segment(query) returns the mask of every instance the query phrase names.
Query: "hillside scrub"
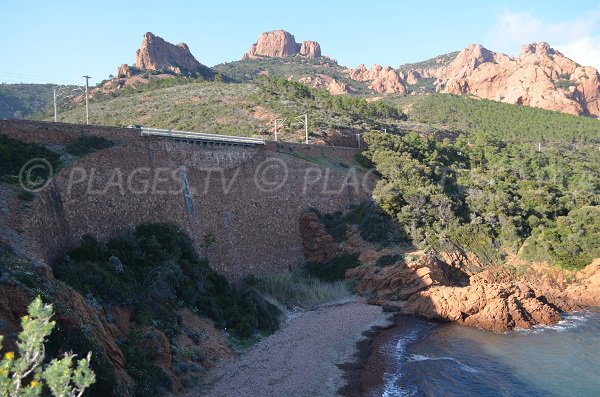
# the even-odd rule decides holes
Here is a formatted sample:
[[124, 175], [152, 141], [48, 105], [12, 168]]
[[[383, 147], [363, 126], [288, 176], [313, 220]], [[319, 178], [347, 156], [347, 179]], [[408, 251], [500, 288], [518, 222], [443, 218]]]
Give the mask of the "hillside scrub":
[[589, 144], [600, 141], [600, 120], [545, 110], [537, 108], [502, 103], [495, 101], [470, 97], [447, 94], [430, 95], [411, 97], [390, 97], [386, 99], [394, 103], [404, 104], [410, 107], [409, 117], [412, 120], [449, 129], [455, 129], [475, 134], [484, 134], [489, 138], [493, 138], [505, 140], [515, 143], [548, 144]]
[[117, 305], [131, 309], [132, 328], [127, 338], [120, 343], [126, 362], [126, 370], [134, 380], [133, 391], [136, 396], [155, 396], [170, 388], [171, 382], [165, 371], [154, 363], [154, 353], [145, 350], [145, 336], [149, 329], [159, 329], [169, 339], [174, 338], [183, 331], [178, 310], [188, 308], [195, 314], [212, 319], [217, 327], [225, 330], [235, 340], [255, 339], [255, 335], [267, 335], [279, 328], [280, 311], [260, 295], [255, 289], [230, 283], [210, 267], [206, 259], [198, 257], [188, 236], [173, 225], [158, 223], [139, 225], [134, 231], [115, 236], [102, 245], [90, 235], [84, 236], [79, 247], [69, 252], [61, 262], [56, 264], [53, 270], [56, 278], [73, 288], [97, 306], [105, 308]]
[[507, 252], [517, 253], [527, 240], [525, 248], [521, 254], [528, 259], [547, 260], [553, 264], [579, 269], [599, 254], [596, 241], [600, 241], [600, 218], [596, 215], [600, 204], [600, 162], [593, 152], [594, 148], [581, 147], [562, 150], [561, 143], [540, 152], [534, 147], [499, 139], [481, 134], [460, 137], [454, 143], [447, 141], [441, 142], [412, 133], [403, 136], [387, 134], [370, 133], [366, 137], [369, 148], [364, 154], [371, 160], [382, 177], [374, 191], [374, 196], [381, 210], [396, 220], [417, 247], [443, 251], [462, 250], [475, 253], [484, 263], [500, 262]]
[[174, 226], [167, 224], [145, 224], [137, 227], [135, 231], [112, 238], [105, 244], [101, 244], [89, 235], [83, 237], [80, 247], [70, 252], [54, 269], [56, 277], [74, 288], [83, 295], [92, 295], [99, 303], [116, 303], [133, 307], [135, 320], [140, 325], [155, 325], [169, 337], [178, 333], [179, 321], [175, 312], [180, 307], [185, 306], [214, 320], [216, 324], [237, 337], [247, 337], [258, 331], [272, 332], [278, 328], [278, 310], [251, 290], [232, 284], [209, 267], [207, 260], [197, 257], [189, 238]]
[[[33, 143], [28, 143], [2, 135], [0, 130], [0, 178], [4, 181], [14, 181], [18, 178], [19, 172], [24, 165], [30, 160], [37, 158], [42, 158], [47, 160], [53, 167], [57, 167], [60, 163], [60, 155], [52, 151], [41, 145]], [[33, 177], [39, 177], [48, 175], [38, 174], [38, 171], [33, 170], [34, 174]]]
[[[249, 83], [230, 84], [221, 82], [190, 80], [178, 85], [144, 91], [130, 91], [115, 93], [113, 97], [93, 99], [90, 103], [90, 121], [95, 124], [122, 126], [136, 124], [154, 127], [245, 136], [272, 134], [274, 116], [288, 120], [280, 126], [280, 140], [299, 142], [304, 138], [303, 127], [296, 121], [296, 117], [307, 112], [309, 120], [309, 134], [317, 133], [321, 129], [342, 129], [351, 128], [360, 133], [375, 129], [401, 130], [397, 125], [407, 118], [398, 106], [379, 101], [371, 102], [357, 96], [332, 96], [327, 91], [314, 89], [302, 84], [277, 78], [264, 78]], [[63, 121], [83, 123], [85, 115], [78, 107], [62, 112]]]

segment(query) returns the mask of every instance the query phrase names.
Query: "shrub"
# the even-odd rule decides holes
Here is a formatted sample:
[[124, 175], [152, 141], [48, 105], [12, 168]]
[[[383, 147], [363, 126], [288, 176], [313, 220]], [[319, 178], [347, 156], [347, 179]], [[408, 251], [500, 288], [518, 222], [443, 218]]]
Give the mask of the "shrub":
[[115, 144], [113, 142], [102, 137], [94, 136], [80, 136], [75, 142], [69, 143], [66, 147], [66, 151], [71, 154], [75, 156], [83, 156], [87, 154], [92, 153], [99, 150], [109, 148]]
[[344, 279], [345, 277], [346, 270], [359, 266], [360, 262], [358, 260], [358, 254], [351, 254], [338, 257], [324, 264], [312, 262], [310, 262], [305, 265], [305, 269], [308, 274], [317, 278], [323, 281], [328, 281], [330, 282]]
[[[87, 357], [78, 361], [75, 367], [73, 367], [75, 355], [66, 353], [62, 359], [54, 359], [44, 366], [44, 343], [56, 324], [51, 319], [53, 313], [52, 306], [43, 304], [39, 296], [28, 306], [28, 314], [21, 319], [22, 330], [19, 334], [19, 339], [17, 343], [18, 355], [12, 352], [5, 353], [0, 365], [0, 392], [1, 396], [20, 397], [33, 397], [41, 395], [44, 382], [53, 395], [58, 397], [69, 396], [81, 396], [86, 389], [95, 382], [95, 377], [89, 366], [91, 355], [91, 351]], [[4, 338], [0, 335], [0, 344]]]
[[[23, 166], [30, 160], [38, 158], [47, 160], [55, 170], [60, 165], [60, 155], [40, 145], [31, 143], [27, 143], [14, 139], [10, 138], [5, 135], [0, 135], [0, 179], [9, 182], [16, 182]], [[32, 167], [30, 170], [31, 174], [29, 179], [44, 179], [48, 177], [48, 170], [46, 169]]]
[[55, 276], [71, 286], [84, 295], [90, 294], [101, 303], [117, 303], [135, 307], [134, 318], [139, 325], [155, 325], [171, 338], [179, 332], [179, 321], [176, 312], [179, 307], [185, 306], [213, 319], [217, 325], [237, 337], [247, 337], [257, 332], [272, 332], [278, 328], [279, 311], [254, 291], [228, 282], [226, 278], [212, 270], [206, 260], [198, 257], [188, 236], [173, 225], [160, 223], [139, 225], [132, 233], [126, 233], [112, 238], [104, 245], [89, 235], [83, 237], [80, 246], [69, 253], [62, 262], [55, 265], [54, 270]]

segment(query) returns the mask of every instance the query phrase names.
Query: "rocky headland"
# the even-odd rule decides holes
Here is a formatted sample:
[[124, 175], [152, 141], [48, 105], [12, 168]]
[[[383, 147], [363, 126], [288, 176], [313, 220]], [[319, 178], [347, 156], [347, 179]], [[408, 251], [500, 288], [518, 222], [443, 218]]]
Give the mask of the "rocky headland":
[[345, 241], [339, 242], [330, 234], [314, 212], [308, 211], [302, 216], [301, 231], [303, 235], [305, 256], [313, 262], [326, 264], [336, 257], [349, 254], [357, 254], [360, 265], [347, 271], [346, 278], [354, 283], [357, 293], [368, 298], [369, 303], [381, 306], [387, 310], [434, 320], [445, 321], [501, 332], [505, 332], [517, 328], [530, 328], [537, 325], [555, 324], [561, 320], [561, 313], [600, 305], [600, 259], [595, 260], [582, 270], [576, 271], [563, 270], [544, 263], [529, 264], [513, 258], [503, 264], [484, 264], [475, 257], [464, 253], [445, 253], [419, 251], [407, 246], [382, 248], [363, 240], [356, 228], [348, 227]]

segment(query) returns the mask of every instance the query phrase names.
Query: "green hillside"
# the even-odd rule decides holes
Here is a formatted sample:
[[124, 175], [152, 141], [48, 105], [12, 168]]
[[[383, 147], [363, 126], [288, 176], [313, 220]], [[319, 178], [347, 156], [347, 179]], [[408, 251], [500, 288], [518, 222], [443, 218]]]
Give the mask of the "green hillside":
[[0, 86], [0, 118], [25, 118], [45, 110], [51, 107], [53, 102], [53, 88], [57, 86], [53, 84], [8, 84], [2, 83]]
[[333, 78], [348, 85], [352, 88], [354, 94], [373, 95], [373, 91], [369, 90], [366, 83], [350, 79], [344, 72], [345, 68], [337, 64], [337, 61], [324, 57], [314, 59], [296, 56], [297, 57], [277, 58], [264, 58], [243, 60], [216, 65], [213, 69], [237, 82], [250, 81], [260, 77], [269, 76], [287, 78], [291, 77], [295, 82], [304, 77], [312, 77], [319, 74], [325, 75]]
[[[304, 85], [281, 78], [263, 78], [252, 83], [228, 83], [196, 80], [167, 88], [132, 90], [114, 97], [106, 96], [90, 101], [90, 123], [119, 126], [136, 124], [153, 127], [248, 136], [272, 134], [273, 117], [286, 118], [286, 122], [280, 130], [282, 139], [289, 141], [302, 141], [304, 135], [303, 127], [295, 118], [307, 112], [309, 119], [309, 130], [312, 135], [318, 135], [321, 130], [346, 130], [354, 138], [353, 133], [375, 130], [401, 131], [405, 117], [397, 105], [385, 103], [380, 101], [370, 102], [355, 96], [333, 96], [323, 90], [312, 89]], [[61, 121], [81, 123], [85, 120], [84, 104], [79, 103], [61, 112]]]
[[401, 97], [397, 96], [386, 98], [389, 102], [399, 105], [407, 111], [410, 120], [423, 123], [443, 129], [458, 130], [475, 134], [484, 134], [490, 137], [524, 143], [538, 143], [565, 142], [582, 144], [595, 142], [600, 143], [600, 120], [529, 107], [500, 103], [495, 101], [479, 99], [468, 96], [461, 96], [446, 94], [436, 94], [434, 95]]

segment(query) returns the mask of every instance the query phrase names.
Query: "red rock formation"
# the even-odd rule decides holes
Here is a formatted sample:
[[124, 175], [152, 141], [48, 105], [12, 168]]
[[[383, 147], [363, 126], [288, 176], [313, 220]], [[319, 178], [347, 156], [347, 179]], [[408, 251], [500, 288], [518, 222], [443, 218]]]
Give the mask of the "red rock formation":
[[157, 70], [166, 69], [178, 74], [200, 74], [204, 68], [194, 57], [185, 43], [174, 45], [149, 32], [144, 35], [141, 46], [136, 53], [136, 67], [141, 70]]
[[435, 286], [412, 295], [403, 307], [402, 312], [406, 314], [417, 314], [422, 317], [455, 322], [499, 332], [503, 332], [516, 328], [529, 328], [533, 325], [557, 323], [561, 319], [560, 314], [555, 308], [536, 295], [534, 291], [526, 285], [519, 285], [512, 283], [503, 284], [479, 284], [463, 287]]
[[368, 71], [365, 66], [362, 64], [355, 69], [348, 70], [348, 76], [353, 80], [370, 82], [369, 88], [378, 93], [406, 93], [407, 91], [405, 86], [399, 74], [394, 69], [389, 66], [382, 67], [381, 65], [375, 64]]
[[305, 41], [301, 44], [296, 43], [294, 36], [289, 32], [282, 30], [276, 30], [274, 31], [261, 33], [256, 43], [252, 44], [248, 52], [244, 55], [243, 59], [249, 59], [263, 57], [273, 57], [277, 58], [293, 56], [298, 54], [310, 58], [316, 58], [321, 56], [321, 51], [319, 43], [312, 41]]
[[514, 59], [504, 54], [491, 52], [480, 45], [473, 44], [459, 52], [451, 63], [435, 68], [408, 70], [418, 75], [417, 80], [422, 77], [436, 77], [437, 91], [454, 94], [470, 94], [483, 98], [509, 103], [537, 107], [577, 115], [600, 116], [600, 77], [596, 68], [579, 66], [573, 61], [551, 47], [546, 43], [534, 43], [522, 46], [519, 56]]
[[301, 45], [300, 47], [299, 54], [303, 56], [305, 56], [309, 58], [316, 58], [321, 57], [321, 52], [320, 45], [318, 42], [314, 41], [304, 41]]
[[300, 231], [302, 238], [304, 255], [307, 261], [325, 263], [342, 254], [342, 250], [339, 243], [328, 233], [318, 216], [314, 211], [306, 211], [301, 215], [300, 222]]
[[317, 88], [324, 88], [333, 95], [340, 95], [349, 93], [352, 90], [350, 86], [331, 77], [323, 74], [316, 74], [318, 75], [304, 77], [299, 79], [299, 82]]
[[130, 66], [126, 64], [121, 64], [118, 69], [116, 77], [119, 78], [129, 78], [133, 76], [133, 72]]
[[[345, 278], [359, 280], [356, 286], [356, 291], [362, 295], [369, 294], [376, 294], [371, 303], [386, 304], [390, 300], [406, 300], [414, 294], [435, 285], [450, 285], [464, 282], [465, 278], [463, 274], [445, 263], [438, 260], [432, 256], [424, 255], [417, 260], [405, 264], [400, 260], [395, 264], [389, 266], [381, 267], [376, 265], [364, 266], [348, 270]], [[364, 252], [359, 258], [362, 262], [366, 260]]]

